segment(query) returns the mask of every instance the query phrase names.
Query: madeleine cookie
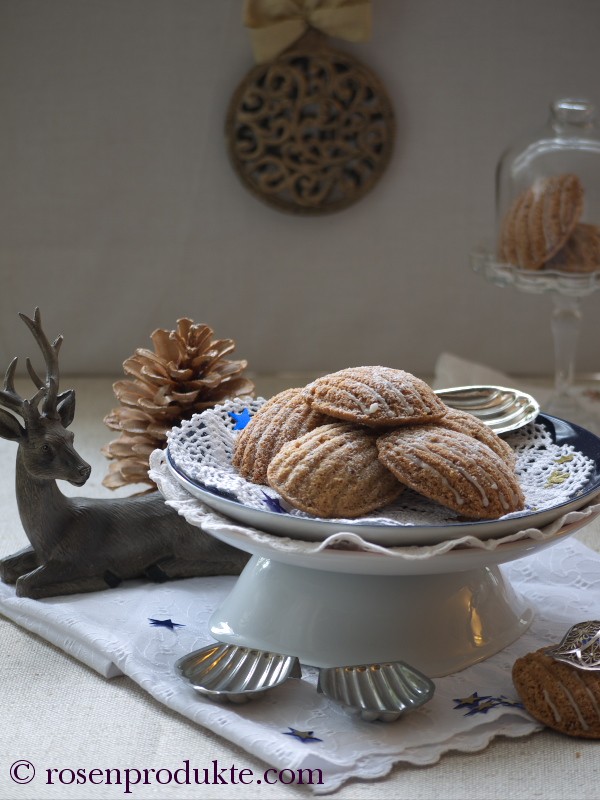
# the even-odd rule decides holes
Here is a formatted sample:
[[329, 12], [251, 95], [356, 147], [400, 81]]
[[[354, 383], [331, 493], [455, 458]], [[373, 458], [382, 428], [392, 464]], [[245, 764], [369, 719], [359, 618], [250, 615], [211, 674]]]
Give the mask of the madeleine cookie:
[[555, 730], [573, 737], [600, 738], [600, 671], [585, 671], [553, 660], [543, 648], [518, 659], [515, 663], [512, 672], [513, 682], [526, 710], [538, 721]]
[[268, 467], [268, 484], [294, 507], [319, 517], [353, 518], [366, 514], [391, 502], [401, 493], [403, 488], [378, 459], [375, 434], [369, 430], [338, 422], [320, 427], [283, 446]]
[[502, 224], [499, 246], [499, 255], [501, 259], [524, 269], [539, 269], [559, 251], [566, 243], [578, 222], [583, 209], [583, 188], [578, 176], [571, 174], [562, 174], [536, 181], [534, 185], [518, 196], [506, 215]]
[[524, 503], [523, 495], [513, 471], [501, 458], [486, 445], [466, 434], [437, 425], [399, 428], [378, 438], [377, 445], [380, 460], [396, 477], [399, 481], [426, 497], [458, 512], [461, 516], [471, 519], [494, 519], [522, 508]]
[[580, 223], [576, 227], [564, 246], [544, 265], [544, 269], [564, 271], [571, 273], [589, 273], [600, 269], [600, 228], [595, 225]]
[[302, 395], [302, 389], [293, 388], [284, 391], [271, 398], [259, 409], [239, 435], [235, 444], [232, 463], [244, 478], [254, 483], [267, 484], [267, 466], [284, 444], [321, 425], [331, 422], [331, 419], [311, 408]]
[[306, 387], [304, 395], [312, 408], [332, 417], [373, 427], [390, 427], [407, 424], [431, 422], [441, 419], [447, 408], [427, 384], [409, 373], [400, 370], [378, 366], [365, 366], [346, 369], [326, 375], [314, 381]]
[[478, 440], [489, 447], [506, 462], [511, 469], [515, 468], [516, 457], [512, 448], [487, 425], [470, 413], [455, 409], [447, 408], [446, 414], [437, 424], [443, 427], [464, 433]]

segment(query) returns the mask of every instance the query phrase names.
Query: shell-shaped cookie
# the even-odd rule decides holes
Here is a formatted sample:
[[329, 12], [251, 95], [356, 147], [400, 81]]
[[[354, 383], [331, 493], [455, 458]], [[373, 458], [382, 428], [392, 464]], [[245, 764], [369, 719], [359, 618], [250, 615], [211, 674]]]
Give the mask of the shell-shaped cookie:
[[406, 424], [432, 422], [442, 418], [447, 408], [426, 383], [405, 371], [379, 366], [364, 366], [345, 369], [319, 378], [306, 387], [305, 396], [313, 408], [332, 417], [373, 427], [391, 427]]
[[513, 666], [512, 674], [513, 682], [526, 710], [537, 720], [550, 728], [571, 736], [597, 739], [600, 738], [600, 672], [584, 671], [552, 659], [543, 648], [518, 659]]
[[503, 260], [524, 269], [539, 269], [565, 245], [579, 220], [583, 209], [583, 188], [578, 176], [571, 174], [561, 174], [536, 181], [533, 185], [518, 196], [504, 218], [501, 229], [499, 247], [499, 256]]
[[589, 273], [600, 269], [600, 228], [593, 224], [579, 223], [575, 228], [564, 246], [544, 265], [544, 269], [564, 271], [571, 273]]
[[443, 427], [467, 434], [485, 444], [506, 462], [510, 468], [514, 469], [516, 461], [516, 456], [510, 445], [494, 432], [490, 427], [470, 413], [456, 409], [448, 408], [445, 415], [437, 424]]
[[319, 517], [334, 518], [352, 518], [360, 516], [383, 506], [395, 499], [404, 489], [378, 459], [375, 434], [365, 429], [340, 422], [320, 427], [283, 446], [268, 467], [268, 484], [296, 508]]
[[454, 510], [462, 516], [471, 519], [494, 519], [523, 508], [524, 501], [523, 494], [513, 471], [503, 460], [486, 445], [466, 434], [436, 425], [399, 428], [378, 438], [377, 443], [380, 460], [402, 483], [428, 498]]
[[312, 409], [302, 395], [302, 389], [292, 388], [279, 393], [268, 400], [258, 411], [239, 435], [235, 444], [232, 463], [244, 478], [258, 484], [267, 484], [267, 466], [284, 444], [321, 425], [332, 421], [326, 416]]

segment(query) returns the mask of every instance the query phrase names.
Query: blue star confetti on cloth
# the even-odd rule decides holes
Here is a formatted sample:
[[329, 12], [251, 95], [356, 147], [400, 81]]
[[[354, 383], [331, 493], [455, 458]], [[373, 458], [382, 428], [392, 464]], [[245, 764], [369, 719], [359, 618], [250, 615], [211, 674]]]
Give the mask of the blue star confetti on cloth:
[[251, 419], [251, 415], [247, 407], [239, 414], [235, 412], [229, 412], [229, 415], [235, 423], [233, 430], [241, 430], [245, 428]]
[[283, 731], [284, 735], [292, 736], [303, 742], [322, 742], [323, 740], [317, 737], [313, 736], [314, 731], [304, 731], [289, 727], [288, 731]]
[[262, 493], [264, 497], [265, 502], [271, 512], [272, 511], [278, 513], [286, 514], [287, 513], [281, 505], [279, 499], [270, 497], [267, 493], [263, 491]]
[[502, 695], [500, 697], [482, 696], [475, 692], [468, 697], [454, 699], [454, 710], [468, 708], [464, 716], [472, 716], [476, 714], [485, 714], [490, 710], [499, 706], [508, 707], [523, 708], [523, 704], [518, 701], [513, 701]]
[[165, 620], [161, 620], [150, 618], [148, 618], [151, 626], [156, 627], [164, 627], [173, 630], [176, 628], [185, 626], [184, 624], [173, 622], [170, 618]]

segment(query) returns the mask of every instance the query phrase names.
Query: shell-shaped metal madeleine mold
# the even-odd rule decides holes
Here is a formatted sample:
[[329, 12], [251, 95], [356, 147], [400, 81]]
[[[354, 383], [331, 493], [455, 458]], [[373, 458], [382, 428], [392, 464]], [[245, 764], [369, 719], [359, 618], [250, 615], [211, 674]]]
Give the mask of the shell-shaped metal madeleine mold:
[[289, 678], [301, 678], [301, 669], [298, 659], [294, 657], [232, 645], [217, 643], [193, 652], [176, 661], [176, 668], [198, 693], [217, 702], [245, 703], [260, 696], [265, 692], [283, 683]]
[[466, 386], [437, 390], [436, 393], [445, 404], [454, 409], [470, 413], [487, 425], [497, 434], [505, 433], [522, 427], [535, 419], [540, 411], [539, 403], [529, 394], [515, 389], [497, 386], [489, 386]]
[[396, 720], [405, 712], [422, 706], [432, 698], [436, 687], [429, 678], [404, 662], [385, 663], [323, 668], [319, 671], [318, 692], [354, 710], [359, 710], [362, 720], [391, 722]]

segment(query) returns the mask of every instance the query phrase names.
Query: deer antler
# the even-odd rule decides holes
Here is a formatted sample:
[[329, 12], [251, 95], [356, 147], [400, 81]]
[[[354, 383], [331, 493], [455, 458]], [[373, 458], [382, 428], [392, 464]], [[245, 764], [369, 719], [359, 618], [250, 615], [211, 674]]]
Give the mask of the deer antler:
[[18, 358], [14, 357], [7, 369], [5, 375], [3, 388], [0, 392], [0, 399], [2, 406], [9, 408], [17, 413], [22, 414], [23, 408], [25, 401], [16, 391], [14, 385], [14, 376], [16, 369]]
[[57, 416], [57, 402], [59, 381], [58, 355], [63, 338], [60, 334], [51, 344], [42, 329], [40, 309], [36, 307], [33, 320], [22, 313], [18, 314], [29, 328], [43, 355], [46, 365], [46, 376], [45, 381], [41, 380], [34, 369], [29, 358], [26, 361], [27, 370], [33, 382], [39, 390], [30, 402], [32, 403], [42, 395], [45, 395], [42, 408], [42, 412], [48, 416]]
[[22, 398], [15, 389], [14, 384], [14, 379], [18, 358], [14, 357], [6, 371], [5, 375], [3, 388], [0, 392], [0, 406], [10, 409], [18, 414], [26, 420], [29, 419], [33, 409], [37, 409], [37, 404], [42, 396], [46, 393], [46, 386], [38, 387], [38, 392], [29, 400]]

